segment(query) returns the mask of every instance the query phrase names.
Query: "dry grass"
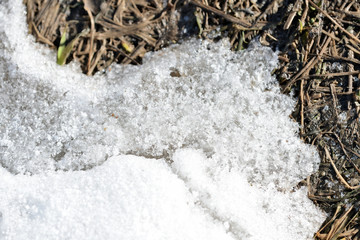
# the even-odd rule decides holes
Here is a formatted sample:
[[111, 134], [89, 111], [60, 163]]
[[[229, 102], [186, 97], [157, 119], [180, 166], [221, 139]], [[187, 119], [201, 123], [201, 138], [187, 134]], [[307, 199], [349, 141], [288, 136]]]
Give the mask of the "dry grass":
[[108, 67], [112, 62], [140, 64], [142, 56], [148, 51], [157, 50], [172, 41], [176, 41], [176, 33], [174, 36], [171, 22], [174, 12], [174, 6], [162, 6], [162, 1], [157, 0], [149, 1], [142, 0], [120, 1], [105, 1], [87, 0], [82, 2], [72, 1], [30, 0], [24, 0], [28, 10], [27, 20], [29, 24], [29, 32], [35, 35], [38, 41], [46, 44], [55, 49], [59, 46], [61, 36], [65, 29], [70, 29], [65, 33], [69, 42], [81, 34], [72, 51], [68, 61], [75, 60], [81, 63], [82, 69], [87, 75], [91, 75], [98, 71], [102, 71]]

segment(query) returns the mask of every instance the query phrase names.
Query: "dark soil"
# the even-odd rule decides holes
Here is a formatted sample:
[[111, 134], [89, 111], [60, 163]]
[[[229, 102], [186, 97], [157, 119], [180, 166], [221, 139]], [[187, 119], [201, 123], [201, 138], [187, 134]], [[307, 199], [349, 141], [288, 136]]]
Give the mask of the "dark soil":
[[[291, 93], [298, 99], [297, 106], [291, 117], [301, 125], [299, 137], [305, 142], [317, 146], [321, 159], [320, 169], [299, 184], [308, 186], [310, 199], [329, 213], [329, 217], [313, 238], [318, 239], [360, 239], [358, 214], [360, 202], [360, 147], [359, 124], [360, 96], [360, 39], [360, 2], [356, 0], [254, 0], [186, 0], [167, 1], [157, 0], [85, 0], [81, 1], [69, 0], [24, 0], [28, 10], [27, 17], [30, 33], [36, 36], [37, 40], [56, 50], [68, 46], [69, 54], [63, 54], [64, 62], [75, 60], [80, 62], [84, 73], [89, 75], [109, 70], [110, 63], [117, 62], [123, 64], [141, 64], [143, 55], [149, 51], [154, 51], [194, 35], [206, 39], [217, 40], [224, 37], [229, 37], [233, 51], [245, 49], [251, 39], [256, 38], [263, 44], [279, 51], [280, 66], [275, 72], [284, 93]], [[62, 36], [66, 37], [66, 43], [61, 42]]]

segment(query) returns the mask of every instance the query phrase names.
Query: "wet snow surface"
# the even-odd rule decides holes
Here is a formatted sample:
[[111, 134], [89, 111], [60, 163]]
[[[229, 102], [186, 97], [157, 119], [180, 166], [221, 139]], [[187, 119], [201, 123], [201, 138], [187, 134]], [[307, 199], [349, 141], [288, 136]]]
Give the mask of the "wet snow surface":
[[197, 239], [310, 239], [325, 217], [307, 198], [305, 188], [291, 191], [296, 184], [316, 169], [319, 160], [314, 148], [303, 144], [296, 136], [298, 126], [288, 118], [294, 106], [294, 100], [281, 94], [271, 71], [278, 64], [275, 52], [256, 44], [248, 50], [238, 53], [230, 52], [226, 41], [214, 44], [194, 40], [148, 55], [143, 66], [115, 66], [106, 74], [88, 77], [81, 74], [76, 64], [62, 67], [55, 64], [55, 53], [38, 44], [26, 32], [24, 8], [19, 1], [2, 1], [0, 12], [0, 32], [0, 239], [130, 239], [148, 240]]

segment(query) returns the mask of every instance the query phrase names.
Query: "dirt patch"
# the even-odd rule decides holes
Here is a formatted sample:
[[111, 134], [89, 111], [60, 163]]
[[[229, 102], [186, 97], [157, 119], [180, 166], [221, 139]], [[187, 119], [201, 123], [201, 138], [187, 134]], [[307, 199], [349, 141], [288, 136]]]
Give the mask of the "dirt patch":
[[360, 85], [360, 41], [358, 37], [360, 28], [360, 5], [359, 1], [338, 0], [334, 1], [296, 0], [229, 0], [225, 1], [211, 0], [166, 1], [160, 0], [106, 0], [62, 1], [40, 0], [24, 0], [28, 10], [27, 17], [30, 33], [36, 36], [37, 41], [44, 43], [58, 52], [58, 63], [63, 64], [73, 60], [80, 62], [83, 72], [89, 75], [110, 70], [109, 66], [114, 62], [125, 64], [141, 64], [143, 55], [149, 51], [154, 51], [194, 35], [206, 39], [217, 40], [226, 37], [230, 39], [232, 50], [237, 51], [246, 48], [250, 40], [257, 37], [261, 43], [279, 51], [280, 66], [275, 72], [284, 93], [290, 93], [298, 98], [297, 106], [291, 117], [301, 125], [299, 135], [304, 142], [317, 146], [321, 159], [320, 170], [298, 184], [305, 185], [309, 188], [309, 198], [331, 215], [315, 235], [315, 239], [360, 239], [358, 217], [360, 193], [360, 158], [359, 135]]

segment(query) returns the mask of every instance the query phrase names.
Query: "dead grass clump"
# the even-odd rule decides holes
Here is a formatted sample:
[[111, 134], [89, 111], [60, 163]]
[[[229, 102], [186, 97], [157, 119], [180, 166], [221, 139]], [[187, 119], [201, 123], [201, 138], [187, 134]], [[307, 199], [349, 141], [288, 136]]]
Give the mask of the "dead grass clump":
[[38, 41], [46, 44], [50, 47], [56, 49], [60, 46], [60, 39], [65, 33], [66, 39], [65, 46], [74, 41], [69, 56], [66, 62], [73, 60], [80, 62], [83, 70], [87, 75], [91, 75], [98, 71], [103, 71], [113, 62], [125, 64], [129, 63], [140, 64], [143, 56], [147, 51], [156, 50], [168, 44], [169, 42], [177, 40], [171, 20], [175, 17], [174, 12], [175, 5], [168, 4], [164, 6], [163, 1], [157, 0], [147, 1], [143, 0], [121, 1], [112, 1], [90, 0], [80, 1], [24, 0], [28, 10], [27, 19], [29, 26], [29, 32], [35, 35]]

